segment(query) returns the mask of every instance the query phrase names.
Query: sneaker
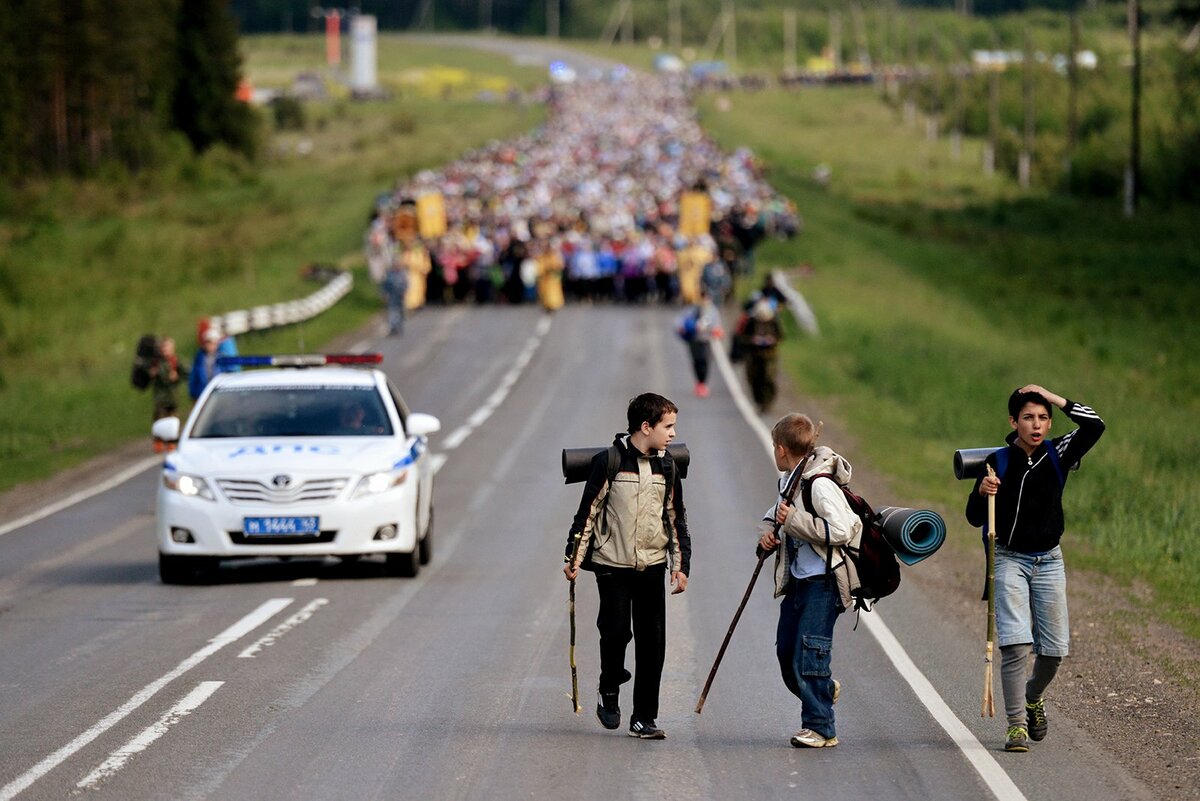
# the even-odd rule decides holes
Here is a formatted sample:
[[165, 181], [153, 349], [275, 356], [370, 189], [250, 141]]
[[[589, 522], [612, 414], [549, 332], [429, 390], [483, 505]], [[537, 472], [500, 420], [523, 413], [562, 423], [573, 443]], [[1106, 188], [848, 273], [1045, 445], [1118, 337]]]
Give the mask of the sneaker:
[[1034, 741], [1042, 741], [1048, 732], [1048, 720], [1045, 712], [1044, 699], [1040, 699], [1035, 702], [1025, 704], [1029, 737]]
[[618, 701], [619, 695], [616, 691], [610, 693], [598, 692], [598, 701], [596, 709], [596, 714], [599, 721], [605, 729], [614, 730], [620, 726], [620, 710]]
[[808, 729], [802, 729], [791, 737], [790, 742], [792, 746], [797, 748], [806, 747], [816, 748], [827, 747], [836, 747], [839, 743], [838, 738], [835, 736], [828, 738]]
[[634, 719], [631, 723], [628, 734], [629, 736], [641, 739], [656, 740], [661, 740], [666, 738], [665, 731], [657, 727], [653, 720], [645, 721]]
[[1005, 750], [1011, 752], [1026, 752], [1029, 750], [1028, 743], [1028, 732], [1025, 726], [1013, 725], [1007, 729], [1007, 738], [1005, 746]]
[[832, 691], [832, 703], [836, 704], [840, 696], [841, 688], [840, 682], [836, 679], [832, 679], [833, 688]]

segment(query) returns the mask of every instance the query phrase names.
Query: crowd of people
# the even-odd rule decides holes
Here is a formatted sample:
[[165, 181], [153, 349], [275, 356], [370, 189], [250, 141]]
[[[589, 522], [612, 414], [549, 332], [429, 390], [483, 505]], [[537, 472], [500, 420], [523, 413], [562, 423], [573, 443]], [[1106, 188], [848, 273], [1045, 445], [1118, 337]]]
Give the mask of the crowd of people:
[[[369, 273], [389, 302], [391, 332], [401, 333], [405, 314], [428, 303], [538, 303], [551, 311], [570, 301], [696, 304], [705, 290], [719, 303], [731, 294], [736, 278], [752, 270], [755, 246], [766, 236], [792, 237], [802, 225], [793, 204], [767, 186], [749, 150], [724, 153], [703, 133], [694, 115], [686, 88], [676, 79], [617, 70], [601, 79], [556, 86], [551, 96], [549, 118], [541, 128], [514, 140], [488, 145], [435, 172], [426, 170], [378, 200], [365, 240]], [[687, 196], [702, 197], [703, 221], [684, 221]], [[437, 197], [434, 225], [422, 219], [421, 198]]]

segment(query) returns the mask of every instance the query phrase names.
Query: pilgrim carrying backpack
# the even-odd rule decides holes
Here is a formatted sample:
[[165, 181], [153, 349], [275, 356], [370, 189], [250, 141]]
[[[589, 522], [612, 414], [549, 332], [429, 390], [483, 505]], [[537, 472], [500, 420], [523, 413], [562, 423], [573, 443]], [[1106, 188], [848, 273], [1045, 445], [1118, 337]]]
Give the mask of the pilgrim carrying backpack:
[[146, 334], [139, 339], [132, 364], [130, 383], [135, 389], [144, 390], [148, 388], [152, 379], [150, 369], [159, 356], [159, 344], [157, 339], [154, 335]]
[[[867, 501], [844, 485], [838, 483], [832, 474], [821, 473], [811, 477], [804, 482], [802, 490], [803, 507], [811, 514], [816, 516], [812, 502], [812, 483], [819, 478], [828, 478], [838, 486], [852, 511], [862, 522], [861, 535], [843, 548], [847, 556], [855, 566], [860, 586], [852, 591], [856, 610], [870, 611], [876, 601], [895, 592], [901, 580], [899, 565], [894, 552], [883, 534], [881, 516], [875, 512]], [[828, 569], [832, 561], [832, 549], [827, 547]]]

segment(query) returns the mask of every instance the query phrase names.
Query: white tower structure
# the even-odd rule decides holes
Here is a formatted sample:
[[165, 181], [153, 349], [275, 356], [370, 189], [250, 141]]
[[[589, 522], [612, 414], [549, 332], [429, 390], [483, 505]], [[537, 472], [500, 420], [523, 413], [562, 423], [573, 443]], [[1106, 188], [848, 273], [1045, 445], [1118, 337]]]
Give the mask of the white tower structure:
[[352, 50], [352, 65], [351, 88], [356, 93], [373, 93], [377, 87], [377, 21], [374, 15], [358, 15], [351, 18]]

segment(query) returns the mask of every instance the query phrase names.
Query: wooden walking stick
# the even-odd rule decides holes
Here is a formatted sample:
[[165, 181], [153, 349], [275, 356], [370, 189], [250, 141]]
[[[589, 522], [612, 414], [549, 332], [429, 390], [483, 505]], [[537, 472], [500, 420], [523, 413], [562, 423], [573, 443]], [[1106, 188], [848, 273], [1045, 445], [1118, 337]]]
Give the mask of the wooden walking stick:
[[[578, 714], [583, 711], [579, 701], [577, 667], [575, 659], [576, 630], [575, 579], [570, 579], [569, 584], [569, 611], [570, 629], [569, 652], [569, 662], [571, 674], [571, 697], [574, 713]], [[581, 532], [576, 534], [576, 540], [574, 552], [570, 564], [575, 567], [582, 539]]]
[[[995, 618], [995, 590], [994, 571], [995, 549], [995, 530], [996, 518], [995, 507], [996, 499], [994, 494], [989, 494], [987, 498], [988, 512], [988, 522], [986, 552], [986, 583], [988, 608], [987, 615], [987, 627], [985, 653], [985, 680], [981, 711], [981, 717], [994, 717], [995, 713], [993, 694], [993, 650], [996, 629]], [[987, 476], [994, 478], [996, 474], [991, 465], [987, 465]]]
[[760, 549], [757, 563], [745, 593], [737, 609], [718, 652], [695, 708], [695, 713], [700, 715], [721, 661], [732, 636], [734, 630], [749, 599], [765, 560], [769, 553]]
[[[718, 652], [702, 691], [695, 709], [696, 715], [701, 713], [709, 691], [734, 630], [749, 599], [765, 560], [771, 552], [762, 550], [760, 546], [757, 550], [758, 560], [745, 593], [737, 609]], [[791, 480], [781, 496], [784, 501], [790, 504], [794, 496], [808, 458], [803, 463], [793, 471]], [[781, 524], [777, 522], [773, 525], [776, 538], [778, 538]]]

